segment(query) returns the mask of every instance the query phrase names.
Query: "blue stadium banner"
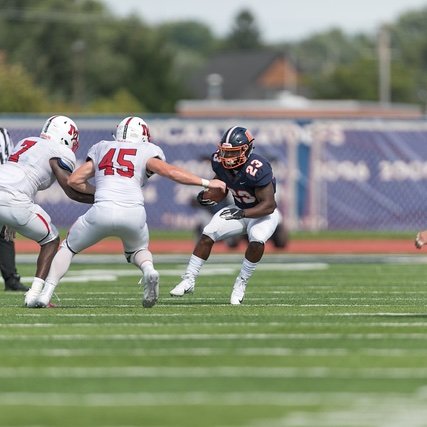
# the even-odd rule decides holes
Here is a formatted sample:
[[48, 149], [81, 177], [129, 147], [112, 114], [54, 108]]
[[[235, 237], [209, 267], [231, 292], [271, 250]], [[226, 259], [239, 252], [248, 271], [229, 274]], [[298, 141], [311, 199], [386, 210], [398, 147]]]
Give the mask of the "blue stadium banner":
[[[324, 229], [337, 230], [412, 230], [427, 226], [427, 124], [422, 121], [372, 120], [323, 120], [303, 121], [299, 120], [261, 119], [226, 120], [212, 119], [201, 120], [154, 117], [146, 117], [154, 142], [163, 148], [168, 162], [182, 167], [206, 178], [212, 177], [208, 159], [217, 146], [224, 131], [235, 124], [249, 127], [255, 138], [255, 150], [270, 160], [277, 180], [277, 200], [287, 226], [291, 230], [299, 229], [318, 230]], [[200, 220], [201, 210], [193, 202], [199, 188], [177, 184], [162, 177], [153, 176], [143, 190], [150, 229], [193, 229]], [[55, 224], [67, 228], [89, 207], [68, 199], [56, 183], [51, 189], [39, 193], [37, 200], [50, 214]], [[80, 148], [77, 153], [78, 163], [83, 162], [90, 146], [102, 139], [111, 139], [117, 124], [123, 117], [110, 117], [90, 118], [82, 117], [75, 120], [80, 130]], [[0, 119], [1, 125], [8, 128], [15, 142], [24, 137], [39, 134], [45, 118], [8, 116]]]

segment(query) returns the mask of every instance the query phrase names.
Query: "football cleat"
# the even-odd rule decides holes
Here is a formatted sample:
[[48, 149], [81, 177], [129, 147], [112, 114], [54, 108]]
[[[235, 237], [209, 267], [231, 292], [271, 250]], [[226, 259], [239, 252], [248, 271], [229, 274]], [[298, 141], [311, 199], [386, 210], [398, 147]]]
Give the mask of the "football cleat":
[[245, 293], [247, 283], [241, 276], [237, 277], [233, 287], [233, 290], [230, 299], [230, 303], [233, 305], [240, 305], [243, 301]]
[[25, 296], [24, 303], [26, 307], [31, 308], [36, 308], [37, 306], [36, 307], [37, 300], [42, 291], [44, 284], [42, 283], [36, 283], [32, 285], [32, 286], [25, 294]]
[[54, 292], [55, 288], [55, 286], [49, 283], [46, 283], [42, 291], [38, 296], [35, 303], [35, 307], [40, 308], [44, 308], [51, 307], [50, 301]]
[[144, 308], [149, 308], [153, 307], [156, 303], [158, 299], [159, 293], [159, 273], [153, 269], [148, 275], [144, 275], [143, 282], [143, 297], [142, 304]]
[[5, 291], [18, 291], [25, 292], [29, 291], [29, 287], [26, 286], [21, 283], [20, 279], [20, 275], [16, 273], [15, 272], [12, 276], [5, 280]]
[[170, 291], [170, 296], [180, 297], [187, 293], [192, 293], [194, 292], [195, 284], [195, 277], [187, 274], [184, 274], [182, 277], [183, 280]]

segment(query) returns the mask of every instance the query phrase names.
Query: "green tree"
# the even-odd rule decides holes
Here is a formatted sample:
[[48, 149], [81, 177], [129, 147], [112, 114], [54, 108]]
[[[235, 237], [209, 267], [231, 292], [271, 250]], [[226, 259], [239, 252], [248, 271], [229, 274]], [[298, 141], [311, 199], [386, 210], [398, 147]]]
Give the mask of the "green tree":
[[[427, 102], [427, 97], [426, 93], [427, 83], [427, 28], [425, 24], [427, 21], [427, 7], [402, 14], [395, 23], [389, 26], [391, 39], [392, 55], [393, 64], [401, 64], [406, 71], [404, 75], [409, 77], [412, 83], [408, 89], [410, 102], [421, 103], [425, 109]], [[401, 75], [393, 75], [392, 80], [401, 79]], [[405, 92], [405, 98], [408, 98], [408, 93]], [[403, 98], [399, 98], [395, 100], [400, 100]]]
[[207, 25], [191, 20], [186, 21], [181, 21], [164, 23], [158, 26], [157, 30], [175, 49], [180, 50], [180, 49], [196, 51], [205, 56], [209, 55], [215, 47], [216, 41], [211, 29]]
[[112, 97], [120, 90], [125, 90], [149, 110], [157, 112], [172, 112], [180, 91], [178, 81], [174, 73], [174, 63], [175, 53], [165, 39], [137, 18], [113, 19], [98, 0], [35, 0], [31, 2], [19, 0], [15, 1], [0, 0], [0, 7], [3, 12], [0, 17], [0, 49], [8, 53], [11, 62], [22, 64], [34, 77], [35, 82], [47, 91], [51, 101], [68, 103], [78, 110], [83, 111], [86, 104], [92, 103], [99, 97], [105, 98]]
[[19, 65], [7, 65], [4, 61], [0, 61], [0, 112], [14, 112], [18, 113], [33, 112], [42, 112], [49, 111], [50, 105], [47, 101], [47, 94], [41, 89], [35, 86], [30, 75]]
[[247, 9], [242, 9], [237, 15], [232, 28], [229, 34], [225, 39], [223, 44], [223, 48], [229, 50], [245, 50], [256, 49], [264, 46], [261, 40], [260, 33], [256, 20], [251, 11]]
[[96, 98], [94, 101], [85, 107], [85, 112], [92, 113], [125, 113], [134, 114], [137, 112], [146, 112], [146, 108], [141, 104], [138, 99], [131, 94], [125, 89], [121, 89], [110, 97], [105, 98], [101, 97]]

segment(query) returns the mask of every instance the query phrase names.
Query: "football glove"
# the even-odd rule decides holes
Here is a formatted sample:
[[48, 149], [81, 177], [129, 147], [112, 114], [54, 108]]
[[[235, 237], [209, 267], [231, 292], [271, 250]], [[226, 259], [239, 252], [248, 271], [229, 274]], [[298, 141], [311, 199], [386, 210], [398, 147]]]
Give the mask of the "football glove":
[[198, 203], [203, 206], [214, 206], [218, 203], [214, 201], [209, 199], [204, 199], [203, 196], [204, 190], [202, 190], [202, 191], [198, 193], [197, 198]]
[[225, 209], [219, 216], [227, 220], [237, 220], [241, 219], [245, 217], [244, 211], [242, 209], [236, 208], [228, 208], [230, 209]]

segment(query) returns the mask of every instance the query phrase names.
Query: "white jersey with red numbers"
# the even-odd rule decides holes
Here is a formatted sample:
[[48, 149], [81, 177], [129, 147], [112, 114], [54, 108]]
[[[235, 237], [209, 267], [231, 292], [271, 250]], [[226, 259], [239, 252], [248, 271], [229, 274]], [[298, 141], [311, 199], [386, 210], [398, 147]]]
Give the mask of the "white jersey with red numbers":
[[48, 188], [55, 182], [56, 178], [49, 164], [50, 159], [57, 158], [63, 168], [72, 172], [75, 166], [76, 160], [75, 155], [69, 148], [56, 142], [51, 141], [38, 137], [28, 137], [18, 142], [6, 163], [0, 166], [0, 205], [21, 204], [26, 204], [33, 201], [37, 192]]
[[28, 137], [18, 142], [6, 163], [0, 166], [0, 224], [4, 224], [26, 237], [43, 245], [57, 238], [58, 232], [47, 212], [34, 202], [34, 198], [37, 192], [48, 188], [55, 182], [56, 178], [50, 166], [49, 159], [57, 159], [61, 167], [72, 172], [76, 161], [75, 154], [68, 148], [60, 143], [37, 137]]
[[147, 171], [147, 161], [151, 158], [156, 157], [165, 161], [165, 155], [160, 147], [152, 143], [142, 143], [110, 141], [100, 141], [89, 149], [87, 157], [93, 161], [95, 168], [95, 203], [108, 202], [123, 206], [143, 205], [144, 201], [142, 189], [150, 175]]
[[124, 251], [129, 262], [132, 254], [148, 248], [149, 238], [142, 188], [151, 175], [147, 170], [147, 161], [151, 158], [165, 159], [163, 151], [153, 143], [145, 142], [100, 141], [89, 150], [87, 157], [94, 162], [95, 170], [95, 203], [84, 215], [80, 216], [72, 226], [64, 243], [72, 252], [77, 253], [93, 245], [105, 237], [116, 236], [122, 240]]

